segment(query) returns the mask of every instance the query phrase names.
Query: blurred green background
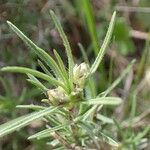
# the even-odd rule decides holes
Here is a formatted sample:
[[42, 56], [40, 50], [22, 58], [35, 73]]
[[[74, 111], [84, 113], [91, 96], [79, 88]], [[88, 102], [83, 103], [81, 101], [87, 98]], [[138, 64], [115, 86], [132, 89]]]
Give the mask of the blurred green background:
[[[147, 140], [144, 149], [150, 150], [150, 146], [148, 141], [150, 137], [150, 133], [146, 132], [145, 135], [143, 132], [150, 123], [150, 108], [150, 53], [149, 45], [150, 15], [150, 0], [66, 0], [0, 0], [0, 68], [6, 66], [12, 65], [25, 66], [39, 70], [41, 69], [36, 62], [37, 58], [9, 28], [6, 22], [8, 20], [14, 24], [28, 36], [33, 41], [53, 56], [52, 50], [56, 48], [66, 63], [66, 57], [64, 54], [64, 48], [61, 40], [55, 29], [49, 14], [50, 9], [54, 10], [61, 22], [72, 47], [72, 49], [76, 63], [83, 62], [84, 58], [78, 46], [78, 42], [82, 44], [91, 63], [92, 63], [102, 43], [106, 33], [112, 13], [115, 9], [117, 12], [117, 18], [112, 39], [101, 66], [95, 77], [95, 83], [93, 83], [95, 87], [95, 93], [100, 93], [109, 87], [113, 80], [117, 78], [128, 63], [135, 57], [137, 61], [133, 69], [119, 86], [114, 90], [112, 94], [120, 96], [124, 99], [124, 103], [112, 113], [111, 109], [108, 111], [104, 109], [103, 113], [110, 117], [112, 115], [116, 117], [119, 123], [132, 118], [133, 120], [138, 117], [138, 122], [134, 121], [131, 128], [125, 127], [124, 131], [125, 137], [117, 136], [118, 141], [124, 143], [124, 149], [130, 149], [126, 140], [140, 133], [144, 134], [143, 138], [147, 138]], [[4, 74], [0, 73], [0, 123], [3, 123], [17, 116], [27, 113], [27, 111], [15, 108], [16, 105], [23, 104], [40, 103], [42, 95], [37, 89], [26, 82], [26, 77], [22, 75], [8, 73]], [[46, 140], [32, 141], [26, 140], [28, 134], [30, 134], [42, 127], [42, 123], [36, 122], [23, 130], [0, 139], [0, 150], [18, 150], [22, 149], [29, 150], [36, 150], [49, 149], [49, 147], [45, 144]], [[134, 100], [135, 91], [137, 92], [136, 96], [136, 100]]]

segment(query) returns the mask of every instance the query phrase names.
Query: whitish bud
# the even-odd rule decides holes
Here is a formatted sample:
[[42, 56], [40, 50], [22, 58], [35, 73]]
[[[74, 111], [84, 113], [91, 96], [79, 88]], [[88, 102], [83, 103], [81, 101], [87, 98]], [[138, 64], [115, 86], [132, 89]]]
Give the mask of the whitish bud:
[[63, 102], [65, 97], [64, 90], [60, 87], [59, 87], [55, 89], [51, 89], [47, 91], [48, 98], [50, 101], [51, 102], [55, 105], [57, 105], [62, 102]]
[[75, 84], [82, 88], [84, 86], [86, 77], [89, 71], [89, 68], [87, 64], [86, 63], [82, 63], [79, 65], [78, 66], [77, 63], [73, 69], [73, 80]]

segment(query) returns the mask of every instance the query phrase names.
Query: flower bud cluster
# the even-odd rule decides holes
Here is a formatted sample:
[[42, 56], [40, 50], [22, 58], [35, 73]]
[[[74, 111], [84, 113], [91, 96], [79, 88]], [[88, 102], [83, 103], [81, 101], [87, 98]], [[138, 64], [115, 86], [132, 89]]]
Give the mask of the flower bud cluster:
[[69, 101], [74, 99], [75, 100], [81, 99], [82, 93], [85, 83], [86, 78], [89, 72], [89, 68], [87, 64], [86, 63], [82, 63], [79, 65], [76, 64], [73, 69], [73, 82], [74, 86], [73, 91], [69, 94], [71, 95], [67, 95], [63, 89], [64, 88], [58, 87], [54, 89], [51, 89], [47, 91], [47, 94], [49, 102], [53, 105], [58, 105], [66, 103], [64, 102], [69, 102]]

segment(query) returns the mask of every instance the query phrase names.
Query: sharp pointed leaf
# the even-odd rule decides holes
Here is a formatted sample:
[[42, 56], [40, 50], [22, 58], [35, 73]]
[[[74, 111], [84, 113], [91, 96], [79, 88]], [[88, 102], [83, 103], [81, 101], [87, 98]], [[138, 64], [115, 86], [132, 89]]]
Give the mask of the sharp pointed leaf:
[[8, 66], [10, 67], [5, 67], [1, 69], [1, 71], [6, 72], [7, 71], [12, 72], [16, 72], [20, 73], [27, 74], [27, 73], [42, 79], [47, 81], [53, 85], [58, 85], [62, 87], [66, 90], [65, 86], [59, 81], [54, 78], [51, 77], [41, 72], [31, 69], [24, 67], [17, 67], [13, 66], [13, 67]]
[[22, 128], [26, 126], [31, 123], [31, 122], [41, 118], [53, 112], [58, 108], [56, 107], [54, 108], [50, 107], [48, 108], [47, 108], [43, 110], [29, 114], [18, 118], [8, 122], [4, 124], [0, 125], [0, 137], [1, 137], [8, 134], [20, 129], [21, 128]]
[[116, 97], [99, 97], [101, 98], [96, 97], [98, 98], [88, 100], [82, 103], [85, 103], [83, 104], [96, 105], [119, 105], [122, 101], [120, 98]]
[[116, 12], [114, 12], [111, 19], [108, 30], [103, 43], [101, 48], [100, 49], [100, 50], [97, 57], [95, 61], [91, 67], [90, 72], [92, 74], [96, 71], [105, 53], [107, 47], [110, 41], [112, 34], [115, 22], [116, 16]]
[[44, 92], [48, 90], [37, 78], [30, 74], [27, 74], [30, 79], [28, 79], [28, 81], [35, 85], [35, 86], [39, 88]]
[[43, 138], [50, 137], [50, 134], [54, 132], [64, 128], [66, 125], [60, 125], [55, 127], [47, 129], [46, 129], [33, 135], [28, 138], [29, 139], [34, 139], [35, 138], [39, 139]]
[[110, 137], [101, 132], [100, 131], [100, 135], [102, 139], [102, 141], [103, 141], [111, 145], [112, 146], [118, 147], [120, 145]]
[[59, 20], [57, 18], [53, 11], [51, 9], [50, 14], [52, 18], [59, 33], [63, 41], [63, 45], [64, 44], [68, 59], [69, 69], [69, 78], [71, 83], [73, 84], [73, 79], [72, 81], [73, 76], [72, 78], [73, 73], [73, 69], [74, 63], [72, 54], [70, 45], [68, 40], [64, 32]]
[[23, 109], [21, 108], [27, 109], [40, 110], [47, 108], [42, 106], [36, 105], [31, 104], [29, 105], [17, 105], [16, 108], [20, 108]]
[[61, 74], [60, 70], [59, 70], [58, 66], [51, 56], [44, 51], [44, 50], [40, 48], [36, 45], [24, 34], [14, 25], [10, 22], [8, 20], [7, 22], [8, 24], [13, 31], [26, 43], [26, 45], [30, 47], [43, 61], [52, 69], [56, 76], [61, 77], [62, 77]]
[[38, 60], [38, 63], [45, 73], [51, 77], [53, 77], [53, 75], [51, 73], [45, 66], [42, 62], [43, 61]]
[[108, 96], [106, 95], [108, 94], [119, 84], [131, 69], [133, 65], [135, 62], [135, 60], [132, 60], [128, 65], [123, 71], [121, 74], [110, 86], [104, 93], [104, 96]]

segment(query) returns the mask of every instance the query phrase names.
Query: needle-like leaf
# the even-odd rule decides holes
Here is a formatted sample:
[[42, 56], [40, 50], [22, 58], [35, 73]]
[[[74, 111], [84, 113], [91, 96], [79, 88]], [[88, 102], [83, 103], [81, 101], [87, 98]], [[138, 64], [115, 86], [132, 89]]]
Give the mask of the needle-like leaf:
[[88, 100], [83, 102], [84, 104], [95, 105], [119, 105], [122, 101], [120, 98], [116, 97], [96, 97], [98, 98]]
[[46, 68], [42, 61], [38, 60], [38, 63], [44, 72], [51, 77], [53, 77], [53, 76], [50, 71]]
[[68, 60], [69, 70], [69, 78], [71, 83], [73, 84], [73, 79], [72, 81], [73, 75], [73, 69], [74, 63], [72, 54], [70, 45], [68, 40], [64, 32], [59, 20], [57, 18], [53, 11], [51, 9], [50, 14], [52, 18], [59, 33], [61, 38], [62, 38], [64, 46], [65, 46], [65, 48]]
[[109, 87], [106, 91], [105, 91], [103, 96], [107, 96], [107, 94], [108, 94], [119, 84], [131, 69], [134, 63], [135, 63], [135, 59], [131, 61], [128, 65], [123, 71], [120, 75]]
[[62, 75], [60, 71], [58, 66], [51, 56], [44, 51], [44, 50], [40, 48], [35, 44], [23, 33], [14, 25], [10, 22], [8, 20], [7, 22], [8, 24], [13, 31], [25, 42], [28, 47], [29, 45], [29, 49], [30, 48], [44, 61], [50, 68], [51, 66], [51, 68], [57, 77], [62, 77]]
[[96, 71], [105, 53], [107, 47], [110, 41], [112, 34], [115, 22], [116, 16], [116, 12], [114, 12], [111, 19], [108, 30], [103, 43], [101, 48], [100, 49], [99, 54], [98, 52], [98, 56], [97, 56], [95, 61], [91, 67], [90, 72], [92, 74]]
[[100, 135], [102, 140], [103, 141], [113, 146], [118, 147], [120, 145], [110, 137], [101, 132], [100, 131]]
[[104, 123], [113, 124], [114, 123], [112, 119], [105, 116], [101, 114], [97, 114], [96, 117], [97, 119], [102, 121]]
[[48, 90], [37, 78], [30, 74], [27, 74], [30, 79], [27, 79], [28, 81], [36, 86], [44, 92]]
[[20, 108], [23, 109], [21, 108], [27, 109], [40, 110], [42, 110], [46, 108], [46, 107], [43, 106], [30, 104], [31, 105], [17, 105], [16, 108]]
[[89, 65], [90, 63], [86, 52], [82, 44], [80, 43], [78, 43], [79, 48], [82, 54], [82, 56], [85, 62]]
[[29, 114], [18, 118], [8, 122], [4, 124], [0, 125], [0, 137], [1, 137], [8, 134], [20, 129], [21, 128], [25, 127], [26, 126], [31, 123], [31, 122], [41, 118], [49, 114], [54, 112], [57, 108], [57, 107], [54, 108], [50, 107], [48, 108], [47, 108], [43, 110]]
[[24, 67], [20, 67], [12, 66], [13, 67], [8, 66], [10, 67], [5, 67], [0, 70], [4, 72], [8, 71], [6, 72], [10, 71], [8, 72], [16, 72], [26, 74], [30, 74], [34, 76], [42, 79], [47, 81], [53, 85], [55, 85], [63, 87], [65, 89], [66, 89], [64, 85], [59, 81], [54, 78], [51, 77], [43, 73], [29, 68]]
[[60, 125], [55, 127], [47, 129], [46, 129], [33, 135], [29, 137], [28, 138], [28, 139], [32, 139], [36, 138], [39, 139], [49, 137], [51, 133], [52, 133], [61, 129], [65, 129], [63, 128], [67, 125]]
[[58, 62], [60, 68], [64, 77], [64, 79], [66, 83], [68, 86], [69, 87], [70, 87], [70, 83], [69, 83], [67, 71], [66, 72], [65, 66], [60, 56], [54, 48], [54, 54]]

